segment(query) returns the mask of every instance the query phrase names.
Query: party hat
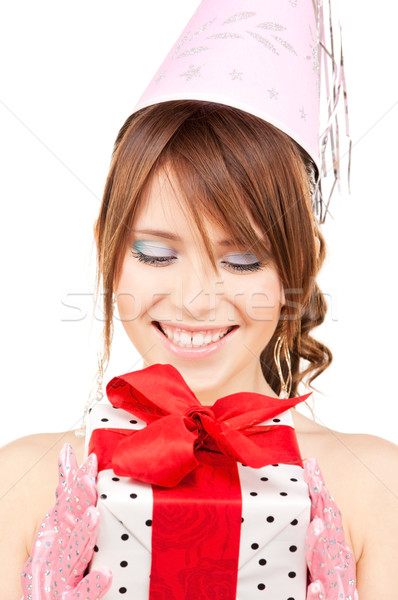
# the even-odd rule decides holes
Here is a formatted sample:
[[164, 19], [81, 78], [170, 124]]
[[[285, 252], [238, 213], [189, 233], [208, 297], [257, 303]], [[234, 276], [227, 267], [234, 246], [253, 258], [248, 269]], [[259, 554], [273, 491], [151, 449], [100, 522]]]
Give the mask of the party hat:
[[[327, 45], [323, 0], [203, 0], [134, 108], [135, 111], [150, 105], [171, 100], [189, 99], [215, 102], [235, 107], [261, 118], [288, 134], [309, 154], [318, 169], [317, 188], [314, 197], [314, 211], [320, 222], [324, 222], [329, 202], [323, 202], [320, 183], [327, 171], [326, 150], [331, 147], [334, 182], [339, 181], [340, 169], [337, 110], [339, 100], [343, 94], [347, 116], [345, 81], [341, 45], [338, 61], [335, 57], [333, 28], [329, 27], [329, 49]], [[327, 119], [322, 128], [320, 120], [321, 69], [323, 65], [326, 93]], [[346, 131], [348, 136], [348, 120], [346, 120]], [[328, 16], [331, 24], [331, 12]]]

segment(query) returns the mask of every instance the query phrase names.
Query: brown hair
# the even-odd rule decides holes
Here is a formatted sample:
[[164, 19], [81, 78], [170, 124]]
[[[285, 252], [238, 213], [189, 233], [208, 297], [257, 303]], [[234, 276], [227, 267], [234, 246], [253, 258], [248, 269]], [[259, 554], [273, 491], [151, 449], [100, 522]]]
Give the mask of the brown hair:
[[[270, 251], [285, 291], [286, 303], [282, 308], [279, 322], [272, 338], [260, 355], [262, 371], [268, 383], [277, 394], [280, 390], [280, 380], [274, 363], [273, 350], [277, 337], [285, 334], [291, 356], [292, 378], [291, 396], [297, 395], [297, 385], [305, 377], [309, 384], [332, 362], [332, 354], [328, 348], [308, 334], [323, 321], [327, 310], [326, 303], [315, 280], [325, 256], [325, 245], [314, 218], [311, 205], [314, 168], [307, 154], [287, 135], [263, 120], [234, 108], [209, 102], [181, 100], [166, 102], [145, 108], [130, 116], [121, 129], [116, 140], [95, 232], [98, 253], [97, 296], [102, 275], [104, 312], [104, 359], [108, 362], [113, 334], [113, 317], [112, 294], [119, 276], [131, 227], [142, 196], [155, 172], [170, 165], [187, 210], [201, 233], [205, 248], [214, 269], [216, 265], [203, 223], [204, 216], [222, 224], [236, 244], [255, 249], [259, 259], [269, 256]], [[249, 216], [265, 234], [261, 240], [253, 229]], [[300, 359], [309, 363], [300, 372]], [[284, 360], [282, 368], [286, 379], [287, 367]]]

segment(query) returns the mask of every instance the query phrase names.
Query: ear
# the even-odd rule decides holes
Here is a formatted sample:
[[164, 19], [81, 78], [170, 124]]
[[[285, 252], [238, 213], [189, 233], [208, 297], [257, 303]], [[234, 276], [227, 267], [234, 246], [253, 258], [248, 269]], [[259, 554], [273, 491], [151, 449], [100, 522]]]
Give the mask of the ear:
[[315, 243], [317, 258], [319, 258], [320, 252], [320, 246], [321, 248], [320, 240], [317, 235], [316, 237], [315, 235]]
[[97, 228], [97, 224], [98, 220], [97, 218], [94, 222], [93, 227], [93, 232], [96, 245], [98, 251], [98, 245]]
[[286, 301], [284, 289], [283, 285], [281, 288], [281, 294], [280, 298], [281, 304], [281, 308], [285, 305]]

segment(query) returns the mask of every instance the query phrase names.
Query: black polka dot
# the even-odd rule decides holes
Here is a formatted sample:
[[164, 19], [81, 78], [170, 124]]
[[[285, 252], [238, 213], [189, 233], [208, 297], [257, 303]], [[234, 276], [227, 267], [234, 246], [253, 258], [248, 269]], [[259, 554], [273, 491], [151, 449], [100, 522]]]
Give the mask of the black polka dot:
[[266, 559], [260, 559], [259, 562], [260, 565], [263, 566], [267, 564], [267, 563]]
[[107, 422], [110, 420], [107, 418], [103, 418], [102, 417], [101, 422]]
[[259, 548], [259, 544], [257, 543], [252, 543], [251, 546], [251, 548], [255, 550]]
[[121, 594], [125, 594], [127, 592], [127, 588], [123, 587], [119, 588], [119, 593]]
[[102, 499], [106, 499], [107, 497], [107, 495], [105, 494], [101, 494], [100, 497]]
[[152, 520], [148, 519], [145, 523], [148, 527], [152, 525]]
[[286, 492], [280, 492], [280, 495], [284, 497], [288, 495]]
[[290, 597], [286, 600], [295, 600], [295, 598], [291, 597]]
[[296, 577], [296, 573], [293, 571], [292, 571], [288, 573], [289, 578], [294, 578]]
[[94, 552], [98, 552], [99, 550], [98, 546], [96, 544], [94, 547]]
[[112, 477], [112, 481], [120, 481], [120, 478], [116, 477]]
[[277, 467], [280, 465], [278, 464], [272, 464], [273, 467]]
[[133, 419], [129, 421], [131, 424], [137, 424], [137, 420]]
[[274, 521], [274, 517], [272, 516], [268, 516], [266, 520], [268, 521], [266, 522], [272, 523]]
[[128, 540], [129, 539], [129, 535], [125, 533], [121, 535], [121, 539], [124, 541]]
[[279, 418], [275, 418], [274, 417], [273, 422], [278, 423], [280, 422], [280, 419]]
[[242, 463], [241, 464], [242, 467], [247, 467], [247, 465]]
[[294, 519], [290, 524], [294, 526], [298, 524], [298, 520], [296, 519]]
[[244, 522], [244, 518], [242, 516], [241, 520], [242, 524]]
[[128, 566], [128, 562], [124, 560], [120, 562], [120, 566], [123, 567], [123, 568]]
[[261, 477], [261, 481], [268, 481], [268, 477]]
[[115, 406], [111, 406], [113, 407], [112, 408], [117, 409], [119, 408]]
[[293, 545], [289, 547], [289, 551], [292, 552], [296, 552], [297, 550], [297, 546]]
[[90, 408], [88, 412], [90, 414], [92, 412], [92, 408]]
[[290, 481], [295, 482], [299, 481], [295, 478], [291, 478]]
[[261, 583], [257, 585], [257, 588], [260, 590], [264, 590], [266, 586], [264, 585], [266, 584]]
[[250, 492], [250, 495], [253, 496], [257, 496], [257, 492]]
[[137, 498], [137, 494], [135, 493], [131, 493], [130, 496], [130, 498], [134, 499]]

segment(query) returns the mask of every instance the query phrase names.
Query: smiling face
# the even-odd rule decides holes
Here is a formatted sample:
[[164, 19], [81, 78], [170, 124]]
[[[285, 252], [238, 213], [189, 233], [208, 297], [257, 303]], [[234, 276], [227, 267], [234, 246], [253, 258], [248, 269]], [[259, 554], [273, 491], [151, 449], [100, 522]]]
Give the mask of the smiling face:
[[[153, 105], [132, 114], [122, 126], [116, 140], [99, 215], [94, 230], [98, 254], [97, 293], [103, 291], [104, 326], [103, 364], [108, 365], [113, 335], [113, 292], [118, 296], [118, 310], [129, 337], [143, 357], [145, 365], [168, 363], [174, 364], [201, 400], [208, 403], [223, 395], [245, 390], [275, 395], [280, 393], [280, 376], [274, 360], [274, 347], [279, 336], [285, 340], [292, 356], [292, 395], [296, 393], [299, 382], [307, 375], [322, 372], [330, 362], [330, 354], [324, 346], [311, 338], [310, 330], [323, 321], [327, 307], [315, 279], [325, 255], [323, 241], [318, 256], [314, 233], [323, 240], [314, 220], [311, 195], [315, 174], [311, 165], [291, 138], [263, 120], [237, 109], [219, 104], [189, 100], [176, 100]], [[204, 348], [182, 350], [180, 346], [187, 343]], [[281, 361], [284, 378], [288, 375], [287, 361]], [[310, 363], [304, 370], [300, 370], [301, 357]], [[188, 329], [178, 336], [175, 325]], [[155, 325], [161, 321], [165, 335]], [[169, 182], [163, 175], [172, 171]], [[166, 231], [166, 238], [154, 230]], [[233, 244], [219, 244], [233, 239]], [[206, 328], [192, 333], [195, 327]]]
[[[252, 391], [276, 396], [264, 379], [259, 360], [260, 354], [271, 338], [276, 328], [284, 298], [280, 279], [271, 259], [259, 261], [252, 248], [237, 247], [228, 237], [228, 232], [212, 221], [205, 219], [206, 230], [213, 246], [217, 269], [214, 270], [198, 231], [182, 209], [171, 174], [160, 171], [152, 179], [139, 205], [115, 290], [119, 315], [128, 336], [144, 360], [144, 366], [160, 363], [169, 363], [176, 367], [202, 403], [209, 404], [221, 396], [240, 391]], [[253, 222], [256, 232], [261, 233]]]

